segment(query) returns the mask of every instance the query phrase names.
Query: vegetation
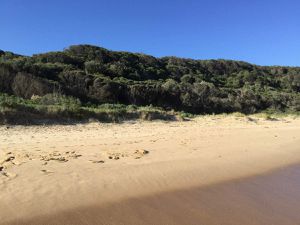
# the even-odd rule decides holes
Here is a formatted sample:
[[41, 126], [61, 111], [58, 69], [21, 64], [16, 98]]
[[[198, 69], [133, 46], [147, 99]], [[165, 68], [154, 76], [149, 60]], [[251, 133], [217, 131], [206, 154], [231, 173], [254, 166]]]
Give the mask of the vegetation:
[[[300, 111], [300, 67], [288, 67], [274, 66], [270, 67], [253, 65], [245, 62], [225, 60], [196, 60], [173, 57], [156, 58], [148, 55], [134, 53], [110, 51], [99, 47], [87, 45], [77, 45], [68, 48], [61, 52], [51, 52], [27, 57], [8, 52], [0, 51], [0, 93], [7, 93], [0, 96], [0, 110], [2, 114], [9, 109], [19, 110], [23, 109], [27, 112], [35, 113], [43, 111], [45, 115], [52, 115], [69, 117], [90, 118], [92, 114], [96, 114], [104, 111], [120, 115], [126, 112], [139, 112], [143, 109], [161, 111], [181, 111], [194, 114], [239, 112], [248, 114], [266, 111], [280, 113], [291, 112], [296, 113]], [[154, 107], [143, 108], [150, 105]]]
[[95, 120], [100, 120], [104, 122], [118, 122], [130, 119], [141, 119], [148, 120], [159, 119], [168, 120], [183, 119], [191, 116], [189, 114], [176, 112], [169, 112], [157, 107], [148, 106], [146, 107], [139, 107], [132, 105], [113, 104], [91, 105], [83, 105], [79, 100], [72, 97], [64, 96], [56, 94], [48, 94], [42, 97], [38, 96], [34, 96], [30, 99], [25, 99], [5, 94], [0, 94], [0, 124], [36, 124], [72, 122]]

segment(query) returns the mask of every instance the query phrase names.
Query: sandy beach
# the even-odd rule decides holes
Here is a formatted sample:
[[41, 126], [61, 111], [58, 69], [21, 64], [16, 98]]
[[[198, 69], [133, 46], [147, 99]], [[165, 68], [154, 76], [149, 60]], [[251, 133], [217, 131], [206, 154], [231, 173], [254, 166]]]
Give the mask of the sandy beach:
[[160, 121], [135, 121], [118, 124], [95, 123], [71, 125], [33, 126], [0, 126], [0, 225], [77, 224], [153, 224], [157, 225], [180, 224], [228, 225], [253, 224], [300, 224], [299, 209], [299, 181], [300, 143], [300, 119], [292, 117], [270, 119], [254, 116], [219, 116], [200, 116], [189, 121], [168, 122]]

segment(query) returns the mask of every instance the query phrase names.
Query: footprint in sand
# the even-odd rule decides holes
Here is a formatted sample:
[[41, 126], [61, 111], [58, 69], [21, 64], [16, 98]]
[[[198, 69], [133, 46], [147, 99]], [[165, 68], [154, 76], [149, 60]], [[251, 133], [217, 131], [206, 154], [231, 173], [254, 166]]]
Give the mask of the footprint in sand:
[[122, 158], [134, 157], [132, 158], [137, 159], [139, 159], [148, 154], [149, 154], [149, 151], [145, 150], [141, 149], [143, 150], [135, 150], [133, 153], [121, 152], [108, 153], [108, 159], [111, 159], [118, 160]]
[[49, 170], [44, 169], [40, 171], [43, 172], [45, 174], [50, 174], [55, 173], [53, 171], [49, 171]]
[[[115, 153], [109, 156], [107, 157], [110, 159], [119, 160], [120, 158], [119, 153]], [[122, 157], [125, 157], [123, 154]]]
[[[76, 159], [82, 156], [83, 155], [78, 154], [74, 151], [67, 151], [63, 153], [60, 153], [56, 151], [55, 152], [44, 155], [40, 155], [40, 160], [45, 162], [54, 161], [60, 162], [64, 163], [69, 161], [71, 159]], [[46, 163], [43, 164], [46, 165]]]
[[150, 153], [148, 150], [142, 150], [144, 149], [140, 150], [136, 150], [134, 153], [134, 155], [135, 159], [139, 159], [144, 156]]
[[97, 164], [102, 164], [106, 162], [103, 160], [90, 160], [91, 162]]
[[4, 178], [5, 177], [9, 179], [13, 179], [17, 177], [17, 174], [12, 173], [8, 172], [4, 169], [7, 169], [3, 166], [0, 166], [0, 176], [1, 174]]
[[28, 161], [28, 160], [32, 160], [31, 156], [29, 154], [19, 153], [13, 154], [12, 152], [8, 152], [4, 155], [0, 156], [0, 165], [3, 166], [10, 167], [15, 166], [19, 166], [24, 163]]
[[17, 174], [11, 173], [5, 171], [1, 173], [3, 174], [2, 175], [10, 179], [13, 179], [17, 177]]
[[5, 163], [13, 162], [11, 163], [13, 163], [14, 158], [15, 160], [15, 156], [14, 156], [9, 153], [8, 152], [8, 156], [4, 158], [6, 159], [2, 160], [2, 162], [0, 162], [1, 165]]

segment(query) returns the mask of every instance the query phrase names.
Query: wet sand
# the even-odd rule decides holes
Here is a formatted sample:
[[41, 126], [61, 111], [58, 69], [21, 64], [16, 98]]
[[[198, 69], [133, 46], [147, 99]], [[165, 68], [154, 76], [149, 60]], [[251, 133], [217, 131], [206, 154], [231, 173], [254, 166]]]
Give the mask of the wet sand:
[[97, 224], [102, 225], [119, 225], [123, 224], [138, 225], [214, 225], [264, 225], [268, 224], [277, 225], [293, 225], [300, 224], [300, 165], [295, 165], [263, 175], [223, 183], [201, 188], [163, 193], [141, 198], [131, 199], [103, 206], [93, 206], [75, 209], [57, 214], [34, 218], [25, 221], [21, 221], [7, 224], [8, 225], [56, 225], [60, 224], [69, 225], [93, 225]]
[[299, 178], [298, 167], [288, 167], [300, 163], [300, 119], [292, 117], [281, 118], [274, 120], [257, 117], [224, 116], [220, 115], [200, 117], [186, 122], [165, 122], [161, 121], [149, 122], [136, 121], [119, 124], [104, 124], [94, 123], [65, 126], [26, 126], [0, 127], [0, 224], [40, 225], [89, 224], [159, 224], [197, 224], [212, 225], [216, 224], [220, 225], [261, 224], [296, 224], [290, 222], [298, 221], [299, 202], [298, 182]]

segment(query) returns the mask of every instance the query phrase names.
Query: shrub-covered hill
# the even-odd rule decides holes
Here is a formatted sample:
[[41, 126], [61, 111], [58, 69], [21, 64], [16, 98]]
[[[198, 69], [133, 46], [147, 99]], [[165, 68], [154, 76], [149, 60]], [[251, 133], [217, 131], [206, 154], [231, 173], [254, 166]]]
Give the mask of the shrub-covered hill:
[[263, 111], [300, 112], [300, 67], [262, 66], [253, 65], [245, 62], [226, 60], [196, 60], [173, 57], [156, 58], [145, 54], [112, 51], [99, 47], [88, 45], [76, 45], [59, 52], [52, 52], [34, 55], [30, 57], [18, 55], [10, 52], [0, 51], [0, 92], [26, 99], [30, 99], [34, 96], [41, 97], [48, 94], [71, 96], [79, 99], [83, 106], [98, 105], [105, 103], [144, 106], [150, 105], [178, 111], [184, 111], [197, 114], [204, 113], [212, 113], [235, 112], [252, 113]]

